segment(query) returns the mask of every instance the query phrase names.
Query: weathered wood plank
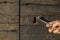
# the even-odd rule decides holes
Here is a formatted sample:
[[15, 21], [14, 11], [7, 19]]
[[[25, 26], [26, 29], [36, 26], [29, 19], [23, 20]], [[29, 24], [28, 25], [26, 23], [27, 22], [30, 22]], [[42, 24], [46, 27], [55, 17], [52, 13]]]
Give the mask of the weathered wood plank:
[[4, 4], [0, 4], [0, 14], [5, 15], [18, 15], [19, 13], [19, 6], [17, 1], [16, 3], [10, 4], [11, 3]]
[[60, 6], [21, 6], [21, 15], [49, 15], [60, 14]]
[[[5, 4], [1, 3], [0, 6], [0, 31], [6, 30], [4, 31], [16, 30], [16, 28], [20, 27], [18, 26], [19, 20], [18, 22], [19, 18], [19, 15], [18, 17], [19, 11], [19, 7], [18, 2], [13, 2], [15, 3], [10, 4], [12, 3], [7, 3]], [[0, 0], [3, 2], [5, 0]]]
[[60, 38], [60, 35], [52, 34], [48, 32], [46, 27], [42, 26], [22, 26], [20, 27], [21, 31], [20, 29], [21, 34], [20, 32], [21, 35], [20, 36], [21, 40], [58, 40], [56, 39], [60, 40], [59, 36]]
[[11, 31], [15, 30], [17, 32], [18, 29], [19, 31], [19, 27], [18, 24], [0, 24], [0, 31]]
[[5, 24], [6, 23], [7, 24], [9, 23], [12, 24], [10, 23], [15, 24], [16, 23], [17, 25], [19, 18], [18, 19], [19, 10], [19, 6], [17, 5], [18, 3], [17, 1], [16, 3], [10, 4], [9, 3], [5, 4], [0, 4], [0, 24]]
[[0, 2], [5, 2], [3, 1], [10, 2], [15, 2], [20, 0], [0, 0]]
[[25, 16], [21, 16], [20, 19], [20, 25], [32, 25], [33, 23], [33, 17]]
[[19, 23], [18, 19], [19, 20], [18, 16], [8, 16], [0, 15], [0, 24], [18, 24]]
[[18, 33], [14, 32], [0, 32], [0, 40], [19, 40], [19, 38]]
[[19, 20], [18, 13], [19, 15], [18, 10], [18, 6], [15, 4], [17, 3], [11, 4], [7, 3], [9, 4], [0, 4], [0, 31], [6, 30], [7, 31], [12, 30], [16, 30], [16, 28], [20, 27], [16, 24], [20, 23], [17, 21]]
[[32, 22], [34, 21], [34, 17], [36, 16], [21, 16], [20, 19], [20, 25], [25, 25], [23, 26], [28, 25], [44, 25], [42, 22], [37, 19], [36, 18], [36, 23]]
[[5, 4], [5, 9], [4, 9], [6, 13], [4, 14], [11, 15], [18, 15], [19, 13], [19, 2], [15, 2], [17, 3], [9, 4]]
[[0, 0], [0, 40], [19, 40], [19, 34], [18, 36], [19, 28], [19, 21], [18, 23], [19, 17], [18, 18], [19, 10], [19, 0]]
[[[20, 19], [20, 24], [23, 25], [44, 25], [45, 27], [45, 24], [39, 20], [37, 19], [36, 18], [36, 23], [33, 23], [34, 19], [35, 16], [29, 15], [31, 16], [28, 15], [26, 16], [21, 16]], [[57, 14], [53, 15], [42, 15], [43, 17], [49, 21], [60, 20], [60, 15], [59, 14], [55, 15]], [[41, 18], [41, 15], [38, 15], [35, 17], [40, 16]]]
[[56, 4], [60, 4], [60, 0], [21, 0], [21, 4], [31, 3], [42, 4], [50, 4], [55, 5]]

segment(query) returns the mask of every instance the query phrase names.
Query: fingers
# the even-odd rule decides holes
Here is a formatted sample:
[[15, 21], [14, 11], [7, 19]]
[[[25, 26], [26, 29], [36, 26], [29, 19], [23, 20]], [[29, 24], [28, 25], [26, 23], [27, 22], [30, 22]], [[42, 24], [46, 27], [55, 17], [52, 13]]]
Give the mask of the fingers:
[[58, 34], [60, 34], [60, 25], [58, 29], [57, 27], [57, 29], [53, 31], [53, 33]]
[[[52, 21], [54, 22], [48, 22], [50, 23], [46, 24], [46, 27], [48, 27], [48, 31], [51, 33], [53, 30], [53, 24], [56, 22]], [[48, 24], [49, 24], [49, 25], [48, 26]], [[50, 27], [50, 25], [51, 25], [51, 26]]]
[[48, 30], [51, 34], [51, 32], [56, 34], [60, 34], [60, 21], [53, 21], [48, 23], [52, 26], [50, 26], [47, 24], [46, 23], [46, 27], [48, 27]]
[[53, 30], [53, 28], [51, 27], [47, 30], [51, 33]]

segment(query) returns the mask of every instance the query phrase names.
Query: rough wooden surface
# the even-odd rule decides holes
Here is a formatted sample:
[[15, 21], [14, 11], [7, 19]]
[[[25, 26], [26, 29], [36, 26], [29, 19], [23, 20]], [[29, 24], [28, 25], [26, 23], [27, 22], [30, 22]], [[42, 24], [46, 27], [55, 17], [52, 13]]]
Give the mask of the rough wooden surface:
[[50, 15], [51, 15], [54, 14], [52, 15], [59, 14], [60, 14], [60, 10], [59, 12], [60, 8], [60, 6], [37, 6], [32, 5], [28, 6], [21, 6], [21, 15], [47, 15], [45, 14]]
[[60, 4], [60, 0], [21, 0], [22, 5], [23, 4], [27, 3], [31, 3], [42, 4], [50, 4], [55, 5], [56, 4]]
[[19, 15], [18, 17], [19, 11], [19, 0], [0, 0], [0, 40], [19, 40], [19, 34], [18, 36], [19, 30], [19, 20], [18, 22], [19, 18]]
[[21, 36], [20, 34], [21, 40], [60, 40], [60, 35], [55, 34], [51, 33], [48, 32], [46, 26], [45, 28], [45, 24], [38, 20], [37, 19], [37, 24], [35, 24], [33, 23], [34, 17], [38, 16], [42, 16], [46, 18], [46, 19], [51, 21], [56, 20], [60, 20], [60, 0], [21, 0], [21, 13], [20, 17], [21, 15], [20, 19], [21, 27], [20, 26], [21, 31], [20, 29], [21, 33]]
[[20, 0], [0, 0], [0, 2], [5, 2], [3, 1], [12, 2], [16, 2]]
[[48, 29], [43, 26], [21, 26], [20, 30], [21, 28], [21, 36], [20, 34], [21, 40], [58, 40], [56, 39], [60, 40], [60, 35], [53, 34], [48, 32], [47, 30]]
[[[9, 26], [10, 25], [12, 24], [12, 25], [15, 25], [15, 27], [18, 27], [17, 25], [19, 22], [18, 22], [19, 18], [18, 18], [19, 16], [18, 15], [19, 14], [19, 5], [18, 5], [18, 0], [16, 2], [10, 3], [9, 2], [5, 4], [5, 3], [3, 4], [3, 3], [0, 4], [0, 24], [1, 24], [1, 27], [3, 23], [3, 27], [0, 28], [4, 29], [5, 25], [8, 26], [9, 28], [12, 28], [12, 26]], [[11, 2], [11, 0], [10, 1]], [[6, 0], [7, 1], [7, 0]], [[16, 24], [16, 25], [15, 24]]]
[[[20, 17], [20, 22], [21, 24], [19, 25], [46, 25], [44, 23], [37, 19], [36, 18], [36, 23], [38, 24], [35, 24], [33, 23], [34, 19], [35, 16], [38, 17], [36, 16], [40, 16], [42, 15], [23, 15]], [[43, 15], [42, 16], [45, 17], [45, 19], [50, 20], [48, 21], [60, 20], [60, 14], [53, 14], [55, 13], [48, 15], [49, 14], [45, 15], [47, 14]]]
[[19, 33], [13, 32], [0, 32], [0, 40], [18, 40], [19, 39], [18, 34]]

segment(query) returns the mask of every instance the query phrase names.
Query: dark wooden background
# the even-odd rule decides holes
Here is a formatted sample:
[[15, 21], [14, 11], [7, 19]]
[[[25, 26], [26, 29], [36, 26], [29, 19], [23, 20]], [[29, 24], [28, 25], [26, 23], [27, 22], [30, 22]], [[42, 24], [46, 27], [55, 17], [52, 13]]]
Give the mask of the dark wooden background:
[[21, 40], [60, 40], [60, 35], [55, 34], [51, 33], [48, 32], [46, 26], [45, 28], [45, 24], [38, 20], [37, 19], [37, 24], [35, 24], [31, 21], [33, 21], [35, 16], [42, 16], [46, 18], [46, 19], [51, 21], [56, 20], [60, 20], [60, 0], [21, 0], [21, 13], [20, 17], [21, 15], [20, 20], [21, 25], [20, 29], [21, 35], [20, 34]]
[[19, 40], [18, 29], [19, 31], [18, 27], [19, 28], [18, 24], [19, 25], [18, 23], [20, 22], [18, 22], [19, 18], [18, 19], [19, 15], [18, 17], [19, 11], [19, 0], [0, 0], [0, 40]]

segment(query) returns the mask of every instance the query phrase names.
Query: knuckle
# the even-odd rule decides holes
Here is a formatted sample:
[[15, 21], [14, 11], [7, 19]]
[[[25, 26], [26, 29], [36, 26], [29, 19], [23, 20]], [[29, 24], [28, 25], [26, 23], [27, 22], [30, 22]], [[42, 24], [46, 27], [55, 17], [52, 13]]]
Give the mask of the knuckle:
[[50, 34], [53, 30], [52, 29], [48, 29], [48, 30]]
[[53, 33], [58, 33], [59, 30], [57, 29], [58, 30], [54, 30]]

